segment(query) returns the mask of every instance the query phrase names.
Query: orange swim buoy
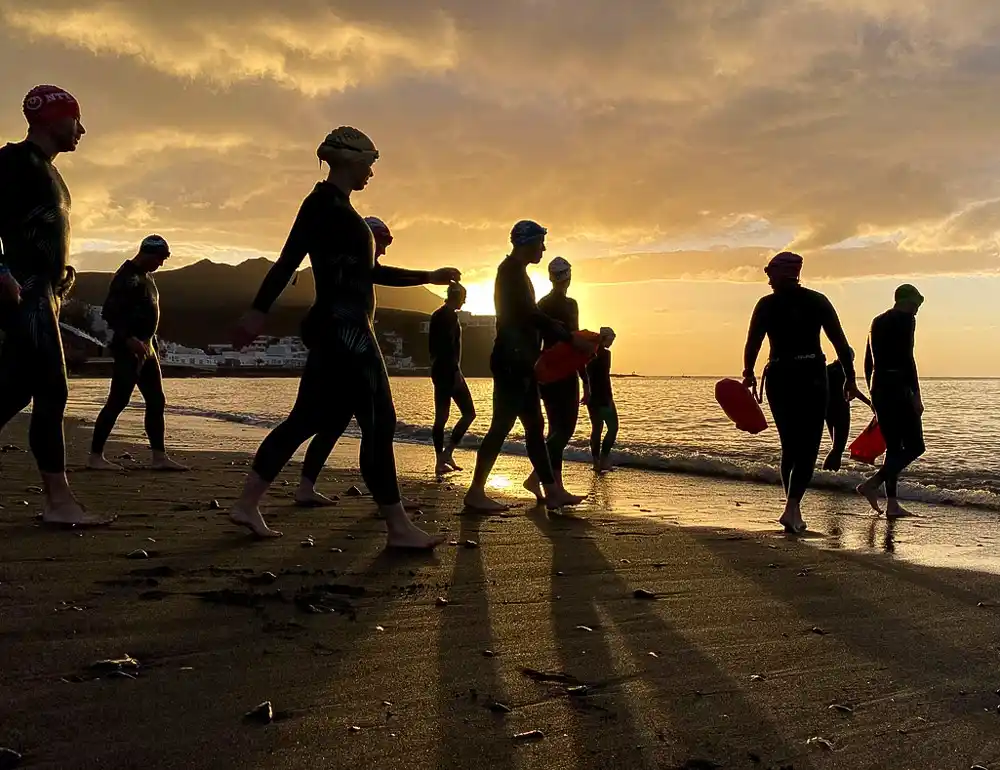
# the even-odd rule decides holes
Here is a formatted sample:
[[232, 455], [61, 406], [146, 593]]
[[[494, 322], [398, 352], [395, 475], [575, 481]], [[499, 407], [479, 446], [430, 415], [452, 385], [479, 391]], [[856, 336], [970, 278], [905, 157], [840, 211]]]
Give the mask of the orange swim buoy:
[[590, 344], [591, 350], [585, 353], [578, 350], [567, 342], [560, 342], [543, 352], [537, 361], [535, 367], [536, 378], [541, 385], [558, 382], [572, 375], [585, 366], [596, 354], [601, 337], [599, 333], [584, 330], [572, 333], [575, 338], [584, 340]]
[[870, 423], [850, 445], [850, 459], [874, 466], [876, 459], [886, 452], [886, 444], [876, 417], [873, 417]]
[[760, 406], [749, 389], [737, 380], [726, 378], [717, 382], [715, 389], [716, 399], [726, 414], [735, 424], [738, 429], [753, 434], [761, 433], [769, 426]]

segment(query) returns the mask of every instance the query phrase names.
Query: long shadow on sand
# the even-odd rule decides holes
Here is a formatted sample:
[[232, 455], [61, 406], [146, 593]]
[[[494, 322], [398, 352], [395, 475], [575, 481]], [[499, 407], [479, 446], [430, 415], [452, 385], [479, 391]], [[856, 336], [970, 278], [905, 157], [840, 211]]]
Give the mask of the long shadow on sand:
[[[583, 577], [583, 591], [562, 589], [562, 599], [552, 604], [560, 652], [569, 672], [584, 680], [608, 675], [614, 668], [607, 637], [598, 642], [592, 638], [602, 631], [598, 627], [582, 641], [577, 626], [582, 618], [598, 618], [602, 612], [612, 620], [631, 658], [638, 686], [648, 692], [648, 702], [627, 706], [628, 693], [621, 692], [612, 698], [617, 712], [627, 715], [603, 731], [596, 730], [594, 721], [579, 711], [578, 740], [583, 753], [594, 754], [594, 767], [684, 767], [686, 762], [702, 758], [729, 766], [745, 766], [750, 752], [776, 767], [793, 759], [797, 770], [811, 767], [807, 757], [789, 747], [775, 724], [742, 692], [738, 684], [654, 610], [655, 604], [633, 599], [634, 586], [629, 586], [597, 545], [595, 528], [583, 518], [539, 515], [532, 518], [553, 548], [553, 584], [560, 585], [559, 571]], [[634, 714], [641, 708], [667, 716], [664, 724], [647, 724], [646, 745], [639, 748]], [[716, 729], [720, 713], [727, 715], [725, 730]], [[625, 730], [630, 744], [615, 739], [615, 732]], [[648, 655], [650, 650], [660, 650], [658, 660]], [[615, 754], [608, 756], [606, 746], [613, 745]]]
[[462, 515], [459, 542], [451, 581], [450, 606], [444, 608], [439, 628], [438, 651], [438, 727], [441, 734], [437, 767], [441, 770], [467, 770], [469, 757], [474, 756], [481, 767], [502, 769], [515, 767], [513, 745], [508, 735], [503, 713], [489, 710], [492, 702], [507, 704], [497, 658], [484, 655], [485, 651], [496, 651], [496, 642], [490, 618], [488, 582], [482, 549], [461, 547], [466, 540], [479, 542], [483, 518], [473, 515]]

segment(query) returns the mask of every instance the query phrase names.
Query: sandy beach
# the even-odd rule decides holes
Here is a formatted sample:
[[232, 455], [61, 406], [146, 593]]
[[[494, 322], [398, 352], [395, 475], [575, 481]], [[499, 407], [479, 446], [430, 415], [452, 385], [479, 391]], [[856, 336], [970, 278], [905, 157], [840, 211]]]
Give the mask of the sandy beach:
[[[303, 511], [290, 505], [298, 464], [290, 465], [271, 498], [270, 519], [286, 537], [257, 543], [228, 523], [223, 514], [239, 489], [247, 453], [180, 452], [195, 471], [168, 477], [140, 469], [104, 476], [80, 470], [90, 430], [74, 423], [67, 428], [73, 484], [88, 507], [120, 515], [108, 531], [53, 532], [35, 523], [40, 503], [31, 455], [11, 449], [0, 456], [0, 656], [0, 745], [23, 754], [21, 766], [35, 768], [773, 768], [895, 768], [912, 770], [1000, 766], [997, 654], [1000, 577], [986, 573], [908, 565], [848, 551], [825, 550], [766, 531], [680, 526], [602, 511], [599, 500], [576, 516], [551, 516], [525, 505], [492, 518], [460, 516], [462, 484], [404, 480], [404, 493], [419, 505], [423, 526], [448, 530], [452, 542], [430, 557], [399, 557], [382, 553], [382, 527], [370, 498], [347, 496], [358, 475], [336, 467], [322, 478], [323, 488], [341, 496], [336, 509]], [[2, 444], [27, 447], [25, 418], [6, 430]], [[109, 456], [146, 457], [137, 443], [112, 444]], [[268, 700], [275, 716], [269, 725], [243, 716]], [[128, 655], [136, 662], [95, 668], [93, 664]]]

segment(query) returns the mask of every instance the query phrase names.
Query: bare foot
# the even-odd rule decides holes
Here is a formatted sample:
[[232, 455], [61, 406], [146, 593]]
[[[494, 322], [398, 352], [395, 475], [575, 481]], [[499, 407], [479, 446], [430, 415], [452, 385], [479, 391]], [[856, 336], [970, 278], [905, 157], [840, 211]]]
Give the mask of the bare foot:
[[274, 538], [281, 537], [282, 533], [272, 529], [267, 526], [259, 509], [255, 507], [251, 511], [237, 505], [229, 512], [229, 517], [232, 522], [248, 529], [255, 535], [262, 538]]
[[102, 471], [123, 471], [122, 467], [106, 459], [103, 454], [97, 455], [91, 454], [88, 459], [86, 466], [89, 470]]
[[166, 456], [154, 458], [151, 464], [151, 469], [155, 471], [166, 472], [185, 472], [191, 469], [177, 462]]
[[47, 502], [43, 506], [42, 518], [43, 524], [67, 527], [78, 527], [82, 528], [106, 526], [112, 523], [117, 517], [100, 517], [87, 514], [82, 506], [74, 500], [70, 500], [55, 504]]
[[435, 473], [438, 476], [443, 476], [456, 471], [457, 469], [446, 462], [443, 457], [436, 462]]
[[779, 520], [785, 532], [789, 534], [800, 534], [806, 531], [807, 527], [801, 516], [801, 510], [798, 504], [792, 502], [788, 502], [782, 515]]
[[456, 471], [460, 471], [464, 469], [456, 463], [453, 456], [453, 449], [446, 449], [442, 459], [449, 467]]
[[544, 500], [543, 490], [536, 474], [532, 473], [523, 483], [523, 488], [530, 492], [535, 496], [537, 503], [541, 504]]
[[883, 512], [879, 504], [878, 487], [873, 488], [867, 481], [856, 487], [857, 493], [866, 499], [874, 511], [880, 514]]
[[387, 536], [386, 547], [396, 549], [419, 550], [430, 550], [443, 543], [446, 539], [446, 535], [442, 534], [432, 535], [423, 531], [407, 519], [403, 522], [397, 523], [390, 527]]
[[603, 472], [608, 472], [614, 469], [614, 465], [612, 461], [611, 462], [610, 456], [601, 460], [600, 465], [600, 470]]
[[491, 499], [481, 490], [473, 490], [471, 488], [464, 498], [464, 504], [466, 508], [479, 512], [488, 513], [506, 511], [509, 506]]
[[298, 489], [294, 497], [294, 504], [299, 507], [305, 507], [309, 508], [320, 507], [335, 506], [337, 502], [313, 489], [306, 489], [308, 490]]
[[544, 499], [545, 504], [548, 509], [552, 510], [567, 506], [574, 506], [579, 504], [587, 497], [572, 494], [564, 489], [548, 494]]
[[899, 503], [891, 500], [887, 505], [885, 514], [888, 519], [893, 519], [914, 516], [911, 512], [899, 505]]

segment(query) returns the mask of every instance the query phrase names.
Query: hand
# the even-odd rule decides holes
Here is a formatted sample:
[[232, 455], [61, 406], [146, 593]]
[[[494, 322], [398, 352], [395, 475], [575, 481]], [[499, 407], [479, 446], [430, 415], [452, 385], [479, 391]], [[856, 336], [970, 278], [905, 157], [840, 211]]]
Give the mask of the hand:
[[126, 341], [126, 346], [140, 361], [144, 361], [150, 355], [149, 347], [143, 342], [137, 338], [133, 337], [129, 337]]
[[56, 292], [59, 298], [65, 299], [73, 289], [76, 281], [77, 273], [73, 266], [67, 265], [61, 280], [58, 285]]
[[456, 268], [450, 267], [436, 269], [430, 273], [430, 283], [436, 285], [446, 285], [459, 282], [461, 279], [461, 271]]
[[848, 402], [852, 401], [860, 395], [856, 381], [847, 381], [844, 386], [844, 397]]
[[265, 314], [257, 310], [250, 310], [242, 316], [236, 328], [233, 333], [233, 343], [236, 350], [241, 351], [256, 339], [260, 335], [263, 330], [265, 321]]
[[15, 304], [19, 304], [21, 296], [21, 288], [19, 284], [12, 274], [7, 272], [0, 275], [0, 297], [3, 301]]
[[752, 391], [756, 391], [758, 383], [755, 375], [752, 371], [744, 374], [742, 381], [743, 386]]

